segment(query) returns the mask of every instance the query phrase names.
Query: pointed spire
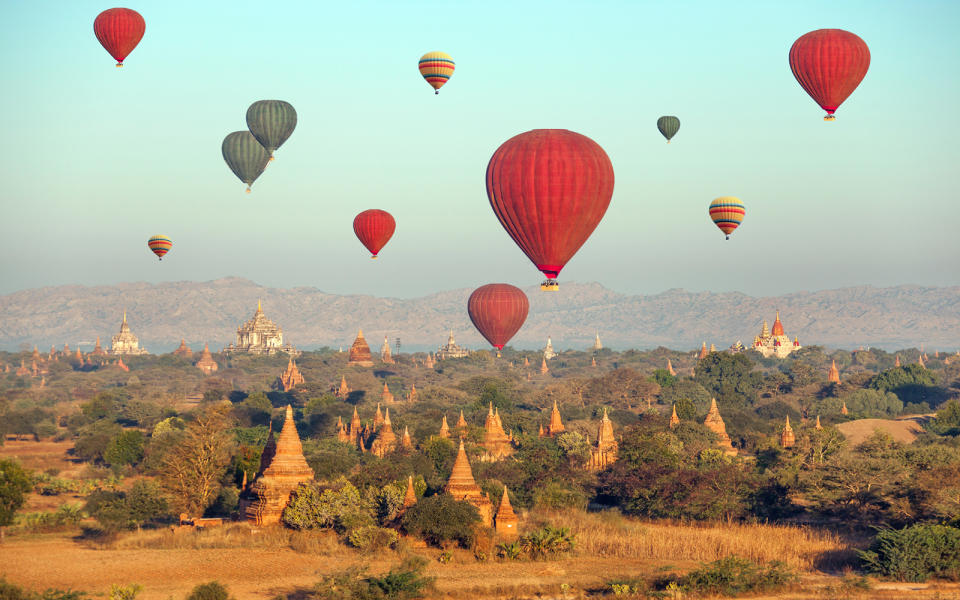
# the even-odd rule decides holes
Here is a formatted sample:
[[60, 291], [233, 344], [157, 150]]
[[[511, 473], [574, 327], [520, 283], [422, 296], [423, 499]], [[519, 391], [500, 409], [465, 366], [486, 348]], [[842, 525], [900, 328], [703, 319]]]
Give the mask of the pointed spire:
[[698, 355], [698, 359], [705, 359], [708, 353], [707, 348], [705, 340], [702, 344], [701, 348]]
[[380, 403], [377, 403], [377, 406], [373, 421], [373, 425], [374, 429], [378, 429], [384, 422], [384, 417], [382, 412]]
[[551, 413], [550, 421], [545, 431], [549, 437], [553, 437], [565, 431], [565, 427], [562, 421], [556, 400], [554, 401]]
[[413, 475], [408, 476], [408, 483], [405, 494], [401, 510], [401, 514], [417, 503], [417, 498], [413, 483]]
[[920, 367], [925, 369], [926, 368], [923, 357], [921, 354], [918, 358], [918, 363]]
[[842, 405], [841, 412], [844, 415], [848, 415], [849, 413], [848, 409], [846, 405], [845, 400]]
[[448, 425], [446, 416], [443, 415], [440, 429], [439, 433], [439, 437], [446, 439], [450, 439], [450, 430]]
[[510, 504], [508, 491], [505, 485], [504, 490], [501, 497], [501, 501], [496, 513], [495, 526], [496, 531], [502, 538], [515, 538], [518, 533], [518, 519]]
[[405, 426], [403, 434], [401, 440], [401, 446], [405, 448], [412, 448], [413, 446], [412, 440], [410, 435], [408, 426]]
[[383, 425], [386, 426], [392, 426], [392, 423], [390, 417], [389, 410], [389, 406], [387, 409], [386, 407], [385, 415], [383, 421]]
[[775, 320], [771, 332], [773, 336], [784, 336], [784, 329], [782, 324], [780, 320], [779, 311], [777, 309]]
[[466, 454], [463, 440], [461, 438], [457, 456], [454, 463], [449, 481], [445, 489], [448, 493], [459, 488], [470, 487], [476, 487], [476, 483], [474, 479], [469, 461]]
[[818, 430], [822, 430], [822, 427], [819, 414], [816, 417], [815, 425], [815, 429]]
[[839, 371], [836, 365], [835, 360], [832, 360], [831, 366], [828, 372], [828, 382], [839, 384], [840, 380]]
[[549, 371], [545, 358], [543, 358], [541, 367], [540, 372], [544, 375], [548, 373]]
[[676, 376], [676, 372], [672, 365], [672, 361], [668, 358], [667, 363], [667, 370], [671, 376]]
[[899, 368], [902, 366], [899, 355], [898, 353], [895, 358], [895, 362], [894, 366], [895, 368]]
[[260, 298], [258, 298], [258, 303], [256, 313], [259, 314], [263, 312], [262, 309], [262, 303]]
[[789, 448], [795, 445], [795, 435], [790, 424], [789, 415], [787, 415], [786, 418], [785, 426], [780, 436], [780, 445], [784, 448]]
[[679, 425], [680, 421], [677, 414], [675, 404], [673, 405], [672, 414], [669, 423], [669, 427], [672, 429]]
[[460, 429], [465, 430], [468, 426], [468, 425], [464, 417], [463, 410], [461, 409], [458, 420], [457, 424], [457, 428]]
[[591, 366], [592, 367], [596, 367], [597, 365], [595, 357], [592, 357]]

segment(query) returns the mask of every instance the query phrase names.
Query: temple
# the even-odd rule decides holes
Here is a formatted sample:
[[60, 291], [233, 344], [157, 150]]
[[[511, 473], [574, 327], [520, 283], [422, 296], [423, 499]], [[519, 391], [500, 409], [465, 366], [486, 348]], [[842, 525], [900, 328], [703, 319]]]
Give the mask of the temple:
[[598, 430], [597, 441], [596, 446], [591, 446], [591, 455], [587, 465], [588, 470], [595, 471], [602, 470], [617, 460], [618, 452], [618, 444], [614, 436], [612, 422], [608, 417], [606, 407], [603, 414]]
[[424, 362], [424, 366], [429, 369], [434, 369], [436, 362], [432, 353], [428, 353], [428, 354]]
[[704, 341], [698, 354], [697, 357], [700, 360], [705, 359], [708, 354], [707, 346], [706, 345], [705, 341]]
[[481, 462], [497, 462], [513, 454], [514, 450], [511, 439], [504, 431], [498, 410], [495, 412], [491, 401], [489, 408], [488, 414], [485, 422], [483, 443], [484, 451], [480, 458]]
[[[112, 336], [110, 353], [114, 355], [144, 355], [149, 353], [146, 349], [140, 348], [138, 338], [131, 331], [126, 318], [126, 311], [124, 311], [120, 331], [117, 335]], [[65, 345], [64, 355], [68, 355], [69, 351], [68, 347]]]
[[672, 413], [669, 422], [669, 426], [671, 430], [681, 423], [676, 411], [676, 405], [674, 404], [672, 409]]
[[592, 350], [596, 352], [602, 350], [603, 346], [599, 337], [599, 333], [597, 330], [595, 337], [594, 343], [592, 347]]
[[236, 343], [229, 346], [222, 351], [228, 353], [245, 353], [259, 355], [271, 355], [283, 352], [295, 356], [301, 354], [294, 347], [283, 342], [283, 333], [281, 328], [265, 316], [259, 300], [258, 305], [253, 317], [238, 328]]
[[542, 358], [542, 362], [540, 370], [541, 375], [545, 375], [549, 372], [549, 368], [546, 362], [546, 357]]
[[839, 372], [834, 359], [830, 368], [828, 372], [828, 382], [840, 384], [840, 379]]
[[408, 482], [402, 506], [401, 505], [400, 514], [402, 515], [410, 508], [416, 504], [417, 498], [413, 483], [413, 476], [408, 476]]
[[209, 345], [205, 344], [204, 349], [199, 360], [195, 364], [196, 367], [201, 370], [204, 374], [209, 375], [218, 370], [218, 364], [213, 359], [209, 349]]
[[298, 385], [304, 384], [305, 380], [303, 376], [300, 372], [291, 356], [288, 361], [288, 365], [286, 369], [278, 378], [276, 382], [276, 387], [284, 392], [288, 392], [293, 389]]
[[549, 335], [546, 345], [542, 351], [543, 356], [544, 360], [550, 360], [558, 355], [554, 350], [552, 345], [552, 341]]
[[441, 438], [446, 439], [450, 439], [451, 435], [446, 416], [443, 415], [440, 429], [438, 435]]
[[468, 356], [470, 351], [457, 345], [455, 341], [453, 331], [450, 330], [447, 344], [439, 346], [436, 359], [443, 360], [450, 358], [459, 358]]
[[495, 525], [495, 530], [500, 537], [508, 539], [516, 538], [518, 535], [518, 519], [509, 501], [508, 491], [505, 485], [502, 496], [501, 501], [496, 514]]
[[785, 426], [780, 435], [780, 444], [784, 449], [794, 447], [796, 441], [795, 434], [790, 424], [789, 415], [787, 415], [786, 418]]
[[383, 344], [380, 351], [381, 361], [387, 364], [394, 364], [395, 362], [393, 358], [391, 353], [388, 339], [386, 335], [385, 335]]
[[555, 437], [566, 430], [562, 422], [556, 401], [554, 401], [549, 423], [540, 434], [540, 437]]
[[340, 399], [346, 399], [352, 391], [348, 385], [343, 374], [339, 386], [334, 388], [334, 392], [336, 397]]
[[413, 383], [410, 391], [407, 397], [407, 402], [415, 402], [418, 398], [418, 394], [415, 383]]
[[[192, 358], [192, 351], [185, 343], [185, 339], [182, 338], [180, 346], [171, 353], [176, 356], [180, 356], [184, 357], [188, 359]], [[98, 347], [99, 345], [99, 338], [98, 340]]]
[[711, 402], [710, 408], [705, 420], [704, 425], [718, 436], [718, 444], [723, 450], [725, 454], [733, 456], [737, 455], [737, 451], [732, 445], [731, 440], [725, 429], [725, 424], [719, 412], [715, 397]]
[[772, 330], [768, 326], [766, 321], [763, 322], [761, 334], [755, 337], [753, 345], [753, 349], [761, 353], [763, 357], [767, 358], [771, 357], [784, 358], [801, 347], [797, 338], [792, 343], [787, 335], [785, 335], [784, 329], [779, 317], [779, 311], [777, 311]]
[[394, 396], [390, 390], [386, 382], [384, 382], [382, 393], [382, 401], [387, 404], [392, 404], [395, 400]]
[[106, 353], [101, 346], [100, 337], [97, 335], [94, 350], [90, 353], [94, 356], [103, 356], [107, 355], [107, 351]]
[[313, 479], [314, 473], [307, 464], [303, 455], [302, 446], [293, 418], [292, 408], [289, 404], [286, 409], [285, 420], [280, 434], [277, 438], [274, 447], [269, 453], [266, 447], [261, 458], [261, 469], [246, 490], [240, 496], [240, 512], [249, 521], [258, 525], [267, 525], [279, 523], [284, 509], [288, 503], [292, 492], [302, 483]]
[[387, 454], [395, 450], [397, 446], [397, 437], [392, 428], [392, 424], [390, 419], [389, 408], [387, 408], [384, 419], [375, 438], [370, 445], [370, 451], [375, 455], [381, 458]]
[[483, 524], [489, 528], [492, 523], [492, 504], [487, 496], [475, 482], [470, 464], [466, 454], [463, 441], [461, 439], [458, 452], [450, 478], [443, 491], [457, 500], [466, 501], [478, 508]]
[[668, 358], [667, 362], [666, 369], [671, 376], [675, 376], [678, 374], [677, 373], [672, 365], [672, 361]]
[[349, 350], [349, 358], [347, 364], [365, 367], [373, 367], [374, 365], [370, 348], [363, 335], [362, 329], [360, 329], [357, 336], [354, 341]]

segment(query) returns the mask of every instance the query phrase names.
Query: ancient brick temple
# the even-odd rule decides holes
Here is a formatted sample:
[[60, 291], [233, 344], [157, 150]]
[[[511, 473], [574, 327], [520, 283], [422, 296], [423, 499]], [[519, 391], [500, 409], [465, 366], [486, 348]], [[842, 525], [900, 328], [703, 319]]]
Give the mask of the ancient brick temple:
[[[469, 355], [469, 351], [466, 349], [456, 344], [454, 337], [453, 331], [451, 330], [446, 344], [439, 347], [436, 355], [438, 360], [443, 360], [451, 358], [461, 358]], [[432, 368], [432, 365], [428, 365], [428, 368]], [[429, 360], [431, 357], [427, 356]]]
[[94, 356], [104, 356], [107, 354], [103, 349], [101, 345], [100, 339], [97, 335], [94, 350], [90, 353]]
[[789, 415], [787, 415], [786, 418], [785, 426], [780, 435], [780, 445], [784, 448], [792, 448], [795, 444], [795, 434], [790, 424]]
[[194, 365], [205, 374], [209, 375], [218, 370], [218, 364], [214, 361], [210, 352], [208, 344], [205, 344], [204, 350], [202, 352], [200, 358]]
[[839, 371], [836, 364], [834, 359], [828, 372], [828, 382], [840, 384], [840, 378]]
[[[146, 349], [140, 348], [138, 338], [131, 331], [127, 322], [126, 311], [124, 311], [120, 331], [117, 335], [112, 336], [111, 347], [110, 353], [114, 355], [144, 355], [149, 353]], [[64, 354], [68, 356], [69, 350], [66, 344]]]
[[264, 354], [270, 355], [283, 352], [295, 356], [301, 354], [292, 345], [284, 344], [282, 328], [265, 316], [260, 300], [255, 313], [252, 318], [240, 326], [237, 331], [236, 344], [231, 344], [222, 351], [226, 353], [246, 353], [259, 355]]
[[565, 431], [565, 427], [562, 422], [556, 401], [554, 400], [550, 421], [546, 427], [540, 432], [540, 437], [554, 437]]
[[192, 351], [185, 343], [185, 339], [182, 338], [180, 346], [171, 353], [176, 356], [181, 356], [187, 358], [187, 359], [192, 358]]
[[284, 509], [288, 503], [292, 492], [302, 483], [313, 479], [314, 473], [305, 460], [300, 439], [294, 422], [292, 408], [288, 404], [282, 431], [276, 439], [272, 452], [265, 448], [261, 461], [261, 468], [254, 480], [241, 495], [240, 504], [240, 512], [249, 521], [258, 525], [269, 525], [279, 523]]
[[515, 451], [512, 445], [512, 439], [504, 431], [498, 410], [495, 412], [491, 401], [488, 414], [485, 422], [483, 443], [484, 451], [480, 458], [481, 462], [494, 462], [502, 460], [508, 456], [512, 455]]
[[349, 354], [348, 365], [356, 365], [366, 367], [370, 367], [374, 366], [371, 353], [370, 348], [363, 335], [362, 329], [360, 329], [356, 338], [349, 350]]
[[737, 455], [737, 451], [732, 445], [731, 440], [725, 429], [725, 424], [719, 412], [715, 397], [711, 402], [711, 406], [705, 420], [704, 425], [718, 436], [718, 444], [723, 450], [725, 454], [733, 456]]
[[348, 386], [344, 376], [342, 374], [341, 381], [339, 387], [335, 388], [335, 397], [342, 399], [346, 399], [352, 391], [350, 387]]
[[679, 425], [680, 421], [677, 414], [675, 403], [672, 408], [672, 412], [669, 423], [669, 427], [672, 429]]
[[503, 493], [496, 515], [495, 524], [495, 530], [500, 537], [507, 539], [511, 539], [518, 536], [518, 519], [509, 501], [508, 491], [505, 485]]
[[769, 329], [766, 321], [764, 319], [761, 334], [755, 337], [753, 345], [753, 349], [759, 352], [765, 357], [769, 357], [784, 358], [794, 351], [801, 349], [798, 339], [791, 341], [784, 331], [784, 329], [779, 317], [779, 311], [777, 311], [774, 323], [772, 329]]
[[603, 414], [598, 430], [596, 445], [591, 447], [591, 456], [586, 466], [590, 470], [597, 471], [605, 468], [617, 460], [618, 454], [618, 444], [614, 436], [612, 422], [608, 417], [606, 407]]
[[275, 386], [283, 391], [287, 392], [293, 389], [298, 385], [304, 384], [305, 380], [303, 376], [300, 372], [291, 356], [288, 361], [288, 365], [286, 369], [278, 378]]
[[440, 438], [446, 439], [450, 439], [451, 435], [450, 436], [450, 431], [445, 414], [442, 418], [441, 426], [438, 434]]
[[382, 362], [388, 364], [394, 364], [395, 362], [391, 354], [389, 342], [387, 336], [385, 336], [383, 344], [381, 348], [380, 354]]
[[443, 491], [457, 500], [466, 501], [478, 508], [484, 526], [490, 527], [492, 523], [492, 504], [487, 496], [475, 482], [470, 464], [465, 451], [462, 439], [449, 481]]
[[382, 393], [382, 401], [387, 404], [392, 404], [395, 400], [394, 396], [391, 391], [390, 391], [386, 382], [384, 382]]
[[[380, 424], [375, 437], [369, 447], [371, 452], [375, 455], [381, 458], [388, 453], [392, 452], [397, 448], [398, 440], [396, 435], [392, 428], [392, 423], [390, 417], [389, 408], [386, 408], [385, 415], [382, 424]], [[377, 429], [375, 424], [375, 430]]]

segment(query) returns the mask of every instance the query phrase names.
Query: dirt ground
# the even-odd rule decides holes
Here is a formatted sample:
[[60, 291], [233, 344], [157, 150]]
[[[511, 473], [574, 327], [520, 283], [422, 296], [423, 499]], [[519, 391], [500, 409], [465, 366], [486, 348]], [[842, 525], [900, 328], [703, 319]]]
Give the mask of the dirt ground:
[[837, 428], [847, 439], [851, 446], [862, 443], [878, 429], [889, 434], [896, 440], [906, 444], [912, 443], [923, 429], [921, 422], [922, 417], [914, 418], [900, 418], [895, 420], [875, 419], [861, 419], [838, 424]]
[[[372, 563], [371, 572], [383, 572], [398, 561], [394, 554], [368, 558], [347, 550], [332, 556], [299, 553], [289, 549], [239, 548], [201, 549], [138, 549], [104, 550], [88, 548], [65, 534], [51, 534], [41, 536], [13, 537], [0, 547], [0, 573], [10, 582], [37, 590], [52, 588], [82, 590], [103, 598], [112, 583], [143, 585], [143, 591], [137, 600], [183, 599], [195, 585], [215, 579], [226, 585], [237, 599], [269, 600], [277, 595], [311, 589], [321, 575], [341, 571], [350, 566]], [[577, 557], [553, 562], [477, 563], [463, 553], [447, 565], [432, 560], [427, 572], [437, 578], [437, 588], [431, 598], [558, 598], [585, 598], [590, 590], [599, 590], [611, 579], [689, 568], [694, 564], [662, 564], [650, 561]], [[852, 598], [960, 599], [960, 588], [947, 585], [876, 583], [871, 591], [856, 594], [825, 588], [838, 585], [839, 578], [820, 574], [806, 575], [795, 591], [767, 598], [795, 599]], [[436, 551], [424, 550], [424, 554], [435, 559]]]

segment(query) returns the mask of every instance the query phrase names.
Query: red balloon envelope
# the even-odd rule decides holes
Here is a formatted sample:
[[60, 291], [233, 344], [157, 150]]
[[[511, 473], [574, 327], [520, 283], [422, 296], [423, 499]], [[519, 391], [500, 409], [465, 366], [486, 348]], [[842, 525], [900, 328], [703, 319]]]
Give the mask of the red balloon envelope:
[[356, 216], [353, 223], [354, 231], [359, 239], [372, 254], [372, 258], [376, 258], [378, 253], [393, 235], [396, 225], [394, 218], [387, 212], [379, 209], [371, 209], [362, 212]]
[[855, 34], [839, 29], [821, 29], [805, 34], [796, 40], [790, 50], [789, 60], [792, 71], [801, 86], [828, 114], [824, 119], [833, 120], [835, 111], [852, 93], [864, 78], [870, 63], [870, 52], [865, 42]]
[[145, 29], [145, 23], [143, 17], [134, 10], [125, 8], [113, 8], [104, 11], [97, 16], [94, 23], [94, 29], [96, 36], [105, 49], [117, 60], [117, 67], [123, 67], [123, 61], [138, 44], [144, 35]]
[[602, 148], [590, 138], [568, 130], [542, 129], [520, 134], [508, 140], [499, 147], [490, 160], [486, 174], [486, 187], [491, 206], [506, 231], [547, 279], [541, 289], [557, 289], [555, 279], [563, 267], [586, 241], [604, 216], [611, 200], [614, 184], [614, 174], [611, 162]]
[[529, 302], [523, 291], [509, 284], [495, 283], [485, 285], [477, 289], [470, 295], [467, 308], [471, 320], [480, 333], [500, 351], [524, 324], [529, 309]]

